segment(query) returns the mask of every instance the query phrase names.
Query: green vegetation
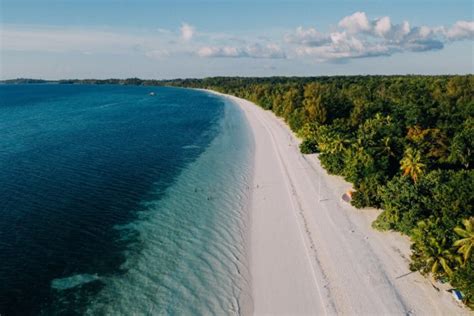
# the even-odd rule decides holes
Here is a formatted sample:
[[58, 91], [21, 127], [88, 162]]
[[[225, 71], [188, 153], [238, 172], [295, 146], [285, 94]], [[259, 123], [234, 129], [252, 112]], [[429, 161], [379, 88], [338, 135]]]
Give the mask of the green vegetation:
[[165, 82], [170, 85], [212, 89], [247, 99], [285, 119], [291, 128], [303, 141], [300, 148], [303, 153], [319, 153], [319, 159], [328, 172], [342, 176], [354, 185], [353, 205], [357, 207], [375, 207], [384, 209], [373, 225], [377, 229], [399, 231], [410, 236], [412, 240], [412, 261], [410, 268], [438, 279], [448, 280], [465, 294], [465, 302], [472, 307], [474, 303], [474, 209], [474, 173], [472, 169], [474, 137], [474, 75], [461, 76], [372, 76], [301, 78], [218, 78], [177, 80]]
[[454, 246], [458, 248], [458, 253], [462, 254], [463, 264], [466, 264], [471, 256], [474, 245], [474, 216], [473, 218], [467, 219], [463, 221], [464, 227], [457, 227], [454, 229], [457, 235], [459, 235], [461, 238], [454, 243]]

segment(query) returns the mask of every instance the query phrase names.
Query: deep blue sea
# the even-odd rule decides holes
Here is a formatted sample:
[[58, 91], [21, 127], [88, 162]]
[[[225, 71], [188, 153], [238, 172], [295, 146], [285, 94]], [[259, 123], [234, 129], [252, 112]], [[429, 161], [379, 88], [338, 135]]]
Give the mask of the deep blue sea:
[[28, 84], [24, 85], [0, 85], [0, 315], [121, 315], [210, 315], [238, 313], [243, 301], [248, 299], [248, 283], [245, 241], [247, 220], [246, 207], [253, 149], [253, 142], [243, 114], [239, 108], [222, 98], [205, 92], [180, 88], [91, 85]]

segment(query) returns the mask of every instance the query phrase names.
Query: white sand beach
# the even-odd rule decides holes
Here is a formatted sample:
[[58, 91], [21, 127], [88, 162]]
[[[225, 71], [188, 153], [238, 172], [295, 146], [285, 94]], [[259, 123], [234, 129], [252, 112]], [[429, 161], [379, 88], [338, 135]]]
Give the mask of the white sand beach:
[[413, 273], [408, 269], [410, 251], [408, 238], [393, 232], [379, 232], [371, 228], [371, 223], [380, 211], [371, 209], [358, 210], [342, 200], [341, 196], [350, 188], [350, 184], [338, 177], [328, 175], [321, 167], [315, 155], [302, 155], [298, 148], [299, 141], [285, 124], [272, 113], [264, 110], [250, 102], [231, 96], [227, 96], [244, 110], [255, 139], [255, 157], [253, 187], [250, 204], [250, 269], [253, 304], [253, 314], [258, 315], [319, 315], [328, 314], [365, 315], [453, 315], [472, 314], [469, 310], [457, 304], [448, 291], [449, 287], [421, 276], [418, 272]]

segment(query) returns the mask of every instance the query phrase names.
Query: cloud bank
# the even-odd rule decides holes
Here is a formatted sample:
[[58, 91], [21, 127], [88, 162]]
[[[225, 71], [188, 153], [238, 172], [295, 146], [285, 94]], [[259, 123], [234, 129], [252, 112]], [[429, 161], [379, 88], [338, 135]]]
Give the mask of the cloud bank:
[[313, 28], [306, 28], [299, 27], [293, 32], [287, 35], [285, 39], [297, 56], [313, 58], [320, 61], [387, 56], [397, 53], [406, 52], [422, 52], [442, 49], [445, 44], [456, 41], [474, 39], [474, 21], [458, 21], [452, 27], [437, 26], [439, 27], [418, 26], [412, 27], [407, 20], [395, 25], [388, 16], [369, 20], [365, 12], [356, 12], [343, 18], [339, 21], [337, 30], [329, 33], [323, 33]]
[[269, 44], [265, 45], [257, 44], [252, 44], [241, 47], [231, 46], [205, 46], [200, 48], [197, 52], [198, 56], [203, 57], [212, 57], [245, 58], [256, 58], [279, 59], [286, 58], [285, 54], [279, 46], [275, 44]]
[[4, 26], [1, 33], [2, 51], [64, 53], [132, 55], [159, 60], [176, 57], [213, 58], [282, 59], [299, 59], [323, 62], [328, 61], [337, 61], [390, 55], [406, 52], [423, 52], [440, 50], [454, 41], [474, 40], [474, 21], [457, 21], [451, 26], [412, 26], [407, 20], [395, 24], [389, 16], [370, 19], [365, 12], [356, 12], [351, 15], [342, 18], [331, 31], [325, 32], [312, 27], [299, 27], [285, 34], [280, 31], [275, 32], [269, 37], [256, 32], [252, 35], [225, 34], [218, 32], [197, 32], [195, 27], [187, 23], [183, 23], [174, 30], [158, 29], [131, 33], [120, 31], [107, 31], [52, 27], [40, 27]]

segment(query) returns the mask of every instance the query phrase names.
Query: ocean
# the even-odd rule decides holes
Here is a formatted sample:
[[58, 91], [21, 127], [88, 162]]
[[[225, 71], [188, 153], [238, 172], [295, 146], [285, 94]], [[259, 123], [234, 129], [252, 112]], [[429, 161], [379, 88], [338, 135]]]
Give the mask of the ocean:
[[246, 243], [248, 216], [246, 209], [252, 172], [253, 141], [243, 113], [237, 106], [223, 98], [206, 92], [180, 88], [101, 85], [24, 84], [0, 86], [0, 315], [52, 315], [57, 314], [80, 315], [210, 315], [237, 314], [250, 303]]

